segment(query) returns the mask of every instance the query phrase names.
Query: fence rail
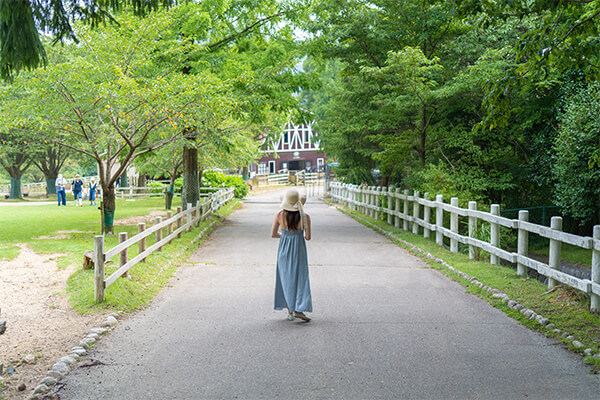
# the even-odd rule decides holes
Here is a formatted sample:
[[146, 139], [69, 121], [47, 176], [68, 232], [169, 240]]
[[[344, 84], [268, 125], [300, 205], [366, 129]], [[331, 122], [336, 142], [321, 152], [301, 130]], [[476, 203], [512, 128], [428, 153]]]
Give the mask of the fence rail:
[[[500, 205], [491, 205], [491, 212], [478, 211], [476, 202], [469, 202], [467, 210], [458, 206], [458, 198], [452, 198], [450, 204], [444, 203], [442, 195], [437, 195], [435, 200], [428, 200], [427, 192], [422, 198], [417, 190], [411, 196], [407, 190], [403, 190], [383, 187], [370, 187], [332, 182], [330, 188], [332, 199], [360, 212], [375, 218], [383, 214], [387, 217], [387, 223], [417, 234], [422, 230], [424, 237], [429, 238], [434, 232], [437, 245], [443, 245], [445, 238], [450, 238], [450, 251], [458, 253], [458, 242], [468, 246], [469, 258], [475, 259], [475, 247], [488, 252], [491, 264], [499, 264], [499, 258], [517, 264], [517, 273], [521, 276], [526, 276], [528, 267], [548, 278], [548, 287], [551, 288], [561, 283], [589, 294], [591, 298], [590, 309], [595, 312], [600, 312], [600, 225], [594, 226], [593, 237], [585, 237], [562, 232], [562, 217], [552, 217], [550, 227], [528, 222], [529, 214], [527, 210], [519, 211], [519, 219], [511, 219], [500, 216]], [[577, 278], [559, 270], [562, 242], [585, 249], [592, 250], [591, 280]], [[528, 256], [529, 232], [549, 239], [549, 260], [546, 264]], [[517, 231], [518, 248], [516, 253], [500, 247], [500, 225]], [[474, 237], [479, 221], [490, 224], [490, 241], [487, 242]], [[468, 236], [459, 234], [459, 217], [468, 218]], [[450, 213], [450, 228], [444, 226], [444, 213]], [[431, 222], [432, 214], [435, 218], [435, 222]]]
[[[138, 223], [138, 234], [128, 239], [126, 231], [119, 233], [119, 244], [111, 249], [106, 250], [104, 246], [104, 235], [98, 235], [94, 237], [95, 302], [104, 302], [106, 289], [119, 278], [127, 275], [129, 269], [138, 263], [143, 261], [156, 250], [162, 250], [162, 246], [167, 244], [176, 237], [180, 237], [184, 231], [188, 231], [194, 226], [198, 226], [200, 222], [208, 217], [234, 197], [234, 187], [220, 188], [204, 197], [194, 206], [190, 202], [184, 212], [179, 206], [175, 215], [171, 211], [167, 212], [167, 218], [156, 217], [156, 224], [146, 230], [145, 223]], [[105, 262], [116, 255], [120, 255], [119, 268], [108, 277], [105, 276]], [[128, 260], [128, 248], [138, 243], [138, 255]], [[155, 243], [146, 248], [146, 237], [155, 234]], [[163, 232], [166, 227], [168, 235], [163, 238]]]

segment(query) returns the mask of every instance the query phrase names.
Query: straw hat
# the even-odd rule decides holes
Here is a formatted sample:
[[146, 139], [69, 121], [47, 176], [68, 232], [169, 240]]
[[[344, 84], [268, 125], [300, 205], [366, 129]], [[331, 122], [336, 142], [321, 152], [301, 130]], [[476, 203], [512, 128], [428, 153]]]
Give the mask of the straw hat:
[[306, 201], [306, 195], [300, 195], [296, 189], [289, 189], [285, 194], [281, 196], [282, 204], [281, 202], [280, 208], [287, 211], [302, 211], [303, 206]]

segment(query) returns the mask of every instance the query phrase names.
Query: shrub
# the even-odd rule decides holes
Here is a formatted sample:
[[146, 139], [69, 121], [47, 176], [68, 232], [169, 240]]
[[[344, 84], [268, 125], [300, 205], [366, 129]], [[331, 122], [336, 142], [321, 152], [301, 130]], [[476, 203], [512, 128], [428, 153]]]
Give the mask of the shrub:
[[147, 183], [147, 187], [149, 187], [156, 188], [149, 191], [152, 193], [162, 193], [164, 185], [162, 183], [158, 182], [149, 182], [151, 183]]
[[242, 198], [246, 196], [249, 190], [248, 185], [244, 181], [242, 177], [238, 175], [226, 175], [220, 172], [216, 171], [204, 171], [202, 177], [202, 186], [207, 187], [228, 187], [233, 186], [235, 187], [234, 192], [235, 197]]

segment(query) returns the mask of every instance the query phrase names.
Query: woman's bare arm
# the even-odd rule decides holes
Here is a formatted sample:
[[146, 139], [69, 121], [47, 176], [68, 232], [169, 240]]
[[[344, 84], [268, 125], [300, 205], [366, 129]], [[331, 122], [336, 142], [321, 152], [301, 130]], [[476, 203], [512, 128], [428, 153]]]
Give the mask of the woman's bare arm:
[[281, 234], [279, 232], [279, 225], [280, 227], [279, 219], [280, 213], [277, 213], [274, 220], [271, 232], [271, 237], [274, 238], [280, 238], [281, 236]]
[[304, 235], [306, 240], [310, 240], [311, 238], [311, 220], [309, 215], [307, 214], [305, 214], [306, 218], [306, 227], [304, 227]]

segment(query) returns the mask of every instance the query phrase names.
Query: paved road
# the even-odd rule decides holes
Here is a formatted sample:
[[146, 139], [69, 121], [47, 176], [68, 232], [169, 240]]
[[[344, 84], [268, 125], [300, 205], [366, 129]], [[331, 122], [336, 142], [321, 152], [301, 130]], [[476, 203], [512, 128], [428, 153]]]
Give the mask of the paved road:
[[308, 246], [314, 310], [312, 323], [285, 321], [285, 312], [272, 310], [277, 240], [269, 238], [270, 226], [278, 204], [278, 193], [252, 197], [241, 210], [233, 214], [193, 256], [193, 266], [181, 267], [172, 287], [166, 289], [149, 309], [124, 322], [96, 345], [90, 357], [105, 364], [77, 369], [66, 378], [59, 393], [62, 400], [141, 399], [578, 399], [599, 399], [600, 378], [589, 374], [580, 359], [544, 337], [525, 328], [480, 299], [465, 293], [464, 289], [377, 234], [321, 202], [310, 198], [306, 207], [313, 219], [313, 239]]

